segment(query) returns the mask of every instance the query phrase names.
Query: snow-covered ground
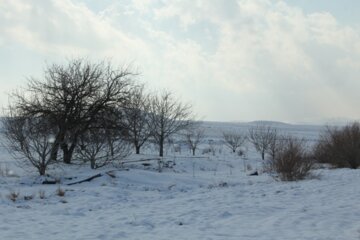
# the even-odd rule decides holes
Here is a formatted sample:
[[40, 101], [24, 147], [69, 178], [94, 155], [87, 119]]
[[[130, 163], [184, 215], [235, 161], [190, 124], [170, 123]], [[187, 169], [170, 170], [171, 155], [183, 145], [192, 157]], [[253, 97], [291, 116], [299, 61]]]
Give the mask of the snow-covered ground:
[[[186, 239], [337, 239], [360, 239], [360, 170], [340, 169], [320, 169], [313, 171], [313, 178], [297, 182], [279, 182], [267, 174], [261, 172], [262, 164], [258, 156], [249, 145], [246, 159], [232, 154], [224, 147], [217, 145], [216, 154], [202, 154], [202, 150], [198, 151], [197, 158], [192, 158], [184, 147], [179, 153], [168, 148], [166, 159], [177, 163], [174, 167], [158, 172], [156, 161], [150, 166], [145, 167], [140, 164], [125, 165], [123, 169], [110, 168], [95, 170], [89, 170], [88, 166], [79, 166], [63, 167], [50, 171], [52, 175], [61, 179], [63, 183], [55, 185], [40, 185], [35, 173], [27, 173], [13, 165], [8, 154], [3, 151], [0, 157], [0, 167], [12, 170], [15, 177], [0, 176], [0, 239]], [[245, 124], [236, 124], [206, 123], [208, 139], [220, 140], [222, 129], [246, 128]], [[282, 126], [283, 131], [289, 132], [315, 140], [320, 128], [312, 126]], [[92, 176], [101, 172], [103, 176], [81, 184], [70, 185], [66, 184]], [[9, 200], [8, 196], [11, 192], [20, 194], [15, 202]], [[58, 188], [65, 190], [65, 196], [61, 197], [55, 194]], [[130, 156], [131, 159], [147, 158], [151, 155]], [[253, 170], [259, 170], [260, 176], [248, 176]], [[45, 192], [45, 200], [39, 197], [40, 192]], [[24, 196], [33, 196], [32, 200], [24, 200]], [[105, 174], [110, 171], [115, 178]], [[207, 144], [203, 143], [202, 148], [207, 148]]]

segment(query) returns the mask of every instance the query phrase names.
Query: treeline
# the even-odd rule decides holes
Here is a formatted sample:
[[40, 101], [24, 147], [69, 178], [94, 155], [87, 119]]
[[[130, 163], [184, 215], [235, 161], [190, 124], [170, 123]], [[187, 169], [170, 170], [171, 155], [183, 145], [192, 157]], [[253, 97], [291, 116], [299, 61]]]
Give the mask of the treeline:
[[[137, 73], [128, 68], [116, 68], [109, 62], [91, 62], [84, 59], [73, 59], [64, 64], [55, 64], [47, 66], [42, 79], [29, 78], [27, 86], [10, 94], [9, 101], [3, 120], [3, 130], [5, 145], [11, 154], [25, 167], [29, 165], [36, 168], [40, 175], [45, 175], [49, 165], [61, 162], [66, 164], [77, 163], [88, 163], [93, 170], [108, 164], [117, 164], [133, 151], [138, 155], [146, 143], [150, 142], [156, 145], [159, 151], [159, 156], [163, 157], [165, 143], [178, 133], [182, 134], [185, 142], [194, 155], [204, 136], [204, 129], [194, 120], [191, 105], [182, 103], [171, 92], [149, 93], [144, 86], [136, 81]], [[298, 180], [307, 176], [315, 163], [329, 163], [334, 166], [356, 168], [360, 167], [360, 124], [356, 122], [341, 128], [326, 128], [322, 133], [319, 140], [312, 149], [305, 145], [305, 141], [291, 136], [279, 134], [275, 128], [260, 125], [249, 129], [247, 133], [233, 131], [223, 133], [223, 143], [234, 153], [245, 154], [243, 147], [248, 141], [263, 159], [267, 170], [277, 173], [282, 180]], [[210, 150], [214, 152], [213, 142], [209, 142]]]
[[156, 94], [149, 94], [143, 85], [135, 81], [137, 73], [127, 68], [116, 68], [107, 61], [93, 63], [84, 59], [73, 59], [64, 64], [54, 64], [46, 67], [43, 79], [30, 78], [26, 87], [10, 94], [8, 106], [5, 110], [5, 116], [3, 120], [3, 130], [7, 147], [12, 154], [24, 164], [29, 164], [36, 167], [40, 175], [44, 175], [49, 165], [58, 162], [69, 164], [77, 161], [90, 163], [91, 168], [96, 168], [118, 161], [128, 155], [131, 145], [138, 154], [143, 146], [149, 139], [159, 147], [159, 156], [163, 156], [165, 141], [173, 135], [182, 130], [189, 128], [192, 124], [192, 110], [190, 104], [184, 104], [174, 97], [172, 93], [164, 91]]
[[300, 138], [285, 134], [279, 134], [276, 128], [264, 125], [249, 128], [247, 133], [234, 131], [230, 132], [223, 132], [223, 138], [225, 144], [234, 154], [237, 150], [239, 155], [244, 154], [243, 146], [249, 141], [255, 150], [260, 154], [261, 158], [264, 162], [264, 170], [274, 174], [282, 180], [287, 181], [291, 181], [303, 179], [307, 177], [316, 164], [328, 164], [333, 167], [342, 168], [349, 168], [356, 169], [360, 167], [360, 122], [355, 122], [341, 127], [325, 127], [321, 133], [318, 140], [313, 147], [307, 146], [305, 139]]

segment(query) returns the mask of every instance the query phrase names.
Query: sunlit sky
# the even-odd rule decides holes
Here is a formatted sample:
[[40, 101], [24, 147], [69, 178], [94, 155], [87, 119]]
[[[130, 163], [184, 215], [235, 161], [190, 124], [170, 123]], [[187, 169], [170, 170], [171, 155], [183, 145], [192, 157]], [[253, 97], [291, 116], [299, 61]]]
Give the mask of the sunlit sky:
[[360, 10], [360, 1], [356, 0], [272, 0], [165, 0], [0, 0], [0, 105], [5, 106], [8, 100], [7, 94], [13, 90], [26, 85], [28, 77], [42, 78], [46, 64], [63, 62], [74, 57], [85, 57], [93, 61], [110, 59], [114, 65], [130, 65], [135, 70], [141, 73], [138, 80], [146, 84], [151, 91], [168, 90], [174, 92], [182, 101], [192, 103], [195, 112], [202, 120], [231, 121], [270, 120], [297, 123], [314, 123], [337, 119], [360, 119]]

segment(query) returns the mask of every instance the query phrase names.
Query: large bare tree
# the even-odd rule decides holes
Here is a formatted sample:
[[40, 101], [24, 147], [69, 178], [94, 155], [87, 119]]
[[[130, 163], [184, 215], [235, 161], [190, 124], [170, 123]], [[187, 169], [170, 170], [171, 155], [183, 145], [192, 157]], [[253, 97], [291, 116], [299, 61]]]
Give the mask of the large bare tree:
[[183, 103], [174, 98], [170, 92], [163, 92], [159, 95], [153, 95], [150, 101], [149, 122], [148, 124], [151, 132], [151, 136], [156, 144], [159, 146], [159, 156], [163, 157], [164, 151], [164, 144], [167, 139], [180, 131], [185, 129], [191, 125], [191, 106]]
[[111, 111], [126, 103], [129, 97], [130, 91], [132, 84], [131, 78], [134, 74], [127, 69], [114, 69], [111, 64], [106, 62], [94, 63], [89, 62], [83, 59], [74, 59], [63, 65], [55, 64], [48, 66], [45, 72], [44, 79], [39, 80], [31, 78], [27, 87], [24, 92], [19, 92], [12, 94], [12, 106], [21, 116], [30, 117], [40, 117], [48, 119], [50, 123], [56, 130], [55, 139], [52, 147], [51, 158], [54, 162], [57, 158], [59, 149], [62, 150], [63, 161], [66, 163], [71, 163], [73, 153], [77, 145], [81, 135], [87, 132], [93, 121], [101, 114], [105, 111]]

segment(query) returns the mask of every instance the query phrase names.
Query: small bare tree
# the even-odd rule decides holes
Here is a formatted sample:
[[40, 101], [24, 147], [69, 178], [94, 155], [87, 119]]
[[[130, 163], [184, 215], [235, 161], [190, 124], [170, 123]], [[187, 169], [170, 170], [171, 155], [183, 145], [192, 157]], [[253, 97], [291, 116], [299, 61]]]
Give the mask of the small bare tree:
[[204, 129], [199, 126], [196, 124], [194, 124], [194, 126], [188, 128], [185, 133], [184, 136], [185, 136], [185, 140], [188, 146], [192, 152], [193, 156], [195, 156], [195, 153], [198, 146], [200, 144], [204, 137]]
[[159, 156], [163, 157], [164, 151], [164, 144], [167, 139], [178, 132], [187, 128], [191, 125], [190, 117], [191, 115], [191, 106], [189, 105], [183, 104], [174, 98], [172, 94], [168, 92], [163, 92], [162, 94], [153, 96], [150, 101], [150, 107], [148, 123], [153, 140], [159, 147]]
[[276, 147], [277, 131], [276, 129], [269, 126], [263, 125], [258, 125], [255, 127], [253, 127], [249, 129], [248, 134], [249, 141], [252, 143], [256, 151], [260, 153], [261, 155], [262, 160], [266, 159], [265, 158], [265, 154], [270, 150], [271, 155], [275, 155]]
[[282, 142], [284, 139], [276, 133], [275, 132], [271, 142], [270, 140], [270, 142], [269, 146], [266, 152], [270, 157], [271, 159], [275, 159], [276, 156], [280, 150], [283, 144]]
[[3, 119], [3, 133], [5, 137], [5, 146], [22, 167], [27, 168], [29, 165], [36, 168], [40, 175], [45, 175], [47, 167], [55, 162], [50, 158], [52, 147], [52, 137], [55, 131], [49, 123], [47, 119], [41, 118], [27, 118], [21, 117], [11, 114], [11, 115]]
[[133, 89], [129, 97], [129, 101], [123, 109], [123, 119], [121, 120], [125, 129], [127, 130], [127, 137], [129, 141], [133, 144], [135, 148], [136, 154], [139, 154], [141, 148], [146, 142], [149, 138], [151, 134], [150, 129], [148, 125], [148, 114], [150, 109], [150, 105], [149, 96], [144, 93], [144, 86], [138, 86]]
[[123, 159], [130, 154], [130, 150], [129, 143], [121, 138], [121, 135], [118, 133], [108, 129], [90, 129], [87, 133], [82, 135], [79, 142], [79, 146], [76, 151], [76, 157], [84, 162], [90, 162], [91, 169], [95, 169], [111, 164], [119, 163]]
[[239, 132], [223, 132], [223, 137], [225, 141], [225, 145], [232, 150], [233, 153], [235, 153], [237, 149], [244, 145], [247, 139], [247, 136]]

